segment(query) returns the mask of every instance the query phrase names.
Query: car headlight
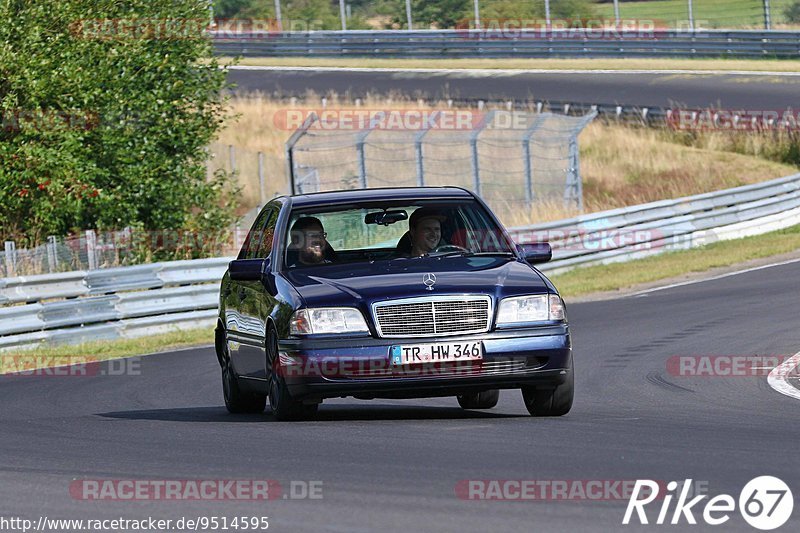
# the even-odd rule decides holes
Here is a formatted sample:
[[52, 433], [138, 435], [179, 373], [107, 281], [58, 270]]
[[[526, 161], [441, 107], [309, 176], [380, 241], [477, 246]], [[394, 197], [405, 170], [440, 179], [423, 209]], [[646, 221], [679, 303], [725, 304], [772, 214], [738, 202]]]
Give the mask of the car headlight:
[[543, 294], [537, 295], [505, 298], [500, 303], [497, 319], [497, 326], [535, 322], [565, 320], [566, 316], [563, 302], [557, 294]]
[[369, 331], [366, 323], [361, 312], [354, 308], [308, 308], [296, 311], [290, 321], [290, 333], [294, 335], [315, 334], [360, 333], [364, 333]]

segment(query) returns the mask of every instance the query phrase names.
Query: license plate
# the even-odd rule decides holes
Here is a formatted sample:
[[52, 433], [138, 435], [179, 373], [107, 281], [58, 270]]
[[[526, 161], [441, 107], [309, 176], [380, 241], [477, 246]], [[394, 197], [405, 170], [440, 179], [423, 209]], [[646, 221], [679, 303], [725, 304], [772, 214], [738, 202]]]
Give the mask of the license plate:
[[419, 363], [430, 363], [456, 361], [483, 360], [483, 347], [480, 341], [470, 342], [399, 345], [391, 346], [390, 351], [392, 365], [403, 365]]

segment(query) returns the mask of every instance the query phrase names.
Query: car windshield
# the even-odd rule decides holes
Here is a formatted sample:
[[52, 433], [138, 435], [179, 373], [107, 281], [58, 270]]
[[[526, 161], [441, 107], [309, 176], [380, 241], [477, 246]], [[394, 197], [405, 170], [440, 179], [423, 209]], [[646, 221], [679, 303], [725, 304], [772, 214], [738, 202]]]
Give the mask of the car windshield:
[[285, 265], [289, 268], [385, 260], [418, 259], [447, 256], [482, 255], [513, 255], [513, 250], [502, 230], [482, 206], [474, 200], [441, 202], [391, 203], [386, 202], [355, 206], [329, 207], [292, 211], [285, 243]]

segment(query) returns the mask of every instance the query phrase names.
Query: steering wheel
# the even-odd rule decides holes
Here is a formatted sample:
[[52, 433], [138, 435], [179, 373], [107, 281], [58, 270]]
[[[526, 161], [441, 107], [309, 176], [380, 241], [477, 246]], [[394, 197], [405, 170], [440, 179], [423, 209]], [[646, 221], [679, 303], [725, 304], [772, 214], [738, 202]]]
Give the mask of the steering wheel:
[[429, 253], [455, 252], [457, 251], [460, 252], [469, 252], [469, 250], [463, 247], [457, 245], [451, 244], [443, 244], [430, 251]]

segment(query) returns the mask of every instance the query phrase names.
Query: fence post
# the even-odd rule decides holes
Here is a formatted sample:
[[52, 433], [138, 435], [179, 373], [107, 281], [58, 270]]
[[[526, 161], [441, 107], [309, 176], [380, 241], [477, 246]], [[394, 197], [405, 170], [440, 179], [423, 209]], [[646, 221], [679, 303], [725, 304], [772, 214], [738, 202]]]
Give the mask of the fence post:
[[14, 277], [16, 274], [16, 249], [14, 241], [5, 241], [4, 256], [6, 268], [6, 277]]
[[57, 267], [57, 244], [55, 236], [48, 236], [46, 245], [48, 262], [49, 272], [52, 273], [56, 271]]
[[688, 5], [689, 27], [692, 32], [693, 31], [695, 30], [694, 19], [693, 0], [688, 0]]
[[565, 188], [565, 205], [571, 201], [570, 194], [574, 195], [574, 200], [576, 205], [581, 213], [583, 210], [582, 185], [579, 170], [579, 162], [577, 134], [570, 135], [569, 146], [569, 155], [567, 185]]
[[763, 0], [764, 16], [764, 22], [766, 30], [771, 30], [771, 8], [769, 0]]
[[368, 186], [364, 146], [367, 138], [374, 128], [378, 126], [385, 118], [385, 113], [381, 111], [376, 114], [371, 120], [369, 126], [360, 132], [359, 133], [356, 138], [356, 147], [358, 159], [359, 171], [359, 185], [362, 189], [366, 189]]
[[231, 170], [232, 173], [236, 171], [236, 165], [235, 148], [233, 145], [229, 145], [229, 158]]
[[87, 257], [88, 261], [88, 266], [89, 270], [93, 270], [97, 269], [97, 265], [96, 248], [97, 245], [96, 240], [96, 235], [94, 230], [86, 230], [85, 234], [86, 236]]
[[296, 144], [318, 118], [317, 113], [313, 112], [304, 120], [302, 125], [292, 134], [285, 144], [286, 164], [286, 169], [290, 195], [294, 195], [296, 187], [295, 178], [294, 148]]
[[597, 116], [598, 112], [594, 110], [583, 116], [573, 128], [570, 134], [569, 145], [569, 165], [564, 196], [565, 204], [568, 203], [570, 191], [576, 196], [575, 202], [579, 210], [583, 213], [583, 197], [582, 178], [580, 172], [579, 157], [578, 136], [583, 129]]
[[526, 206], [530, 209], [533, 204], [534, 198], [532, 175], [532, 170], [530, 144], [531, 138], [540, 125], [543, 119], [539, 113], [535, 116], [523, 135], [522, 142], [524, 161], [525, 195]]
[[356, 145], [358, 161], [359, 175], [359, 186], [362, 190], [367, 188], [367, 183], [366, 166], [365, 157], [364, 142], [361, 138]]
[[620, 22], [619, 0], [615, 0], [613, 1], [614, 7], [615, 23], [615, 27], [619, 29], [620, 23]]
[[258, 153], [258, 173], [260, 192], [259, 209], [265, 204], [265, 186], [264, 179], [263, 158], [264, 154], [260, 150]]
[[479, 197], [481, 194], [481, 184], [479, 166], [479, 156], [477, 146], [478, 138], [480, 134], [492, 120], [495, 114], [495, 109], [484, 115], [484, 116], [480, 123], [470, 134], [471, 157], [471, 161], [473, 176], [473, 190]]
[[417, 171], [417, 185], [421, 187], [425, 186], [424, 173], [423, 146], [423, 139], [430, 129], [430, 126], [437, 121], [442, 111], [436, 111], [431, 117], [431, 118], [427, 125], [419, 132], [415, 136], [414, 142], [415, 142], [416, 165]]

